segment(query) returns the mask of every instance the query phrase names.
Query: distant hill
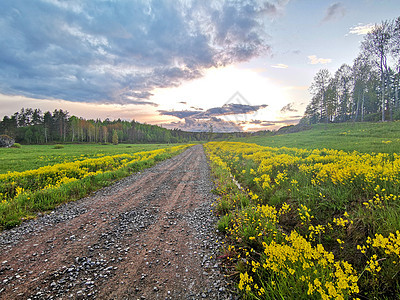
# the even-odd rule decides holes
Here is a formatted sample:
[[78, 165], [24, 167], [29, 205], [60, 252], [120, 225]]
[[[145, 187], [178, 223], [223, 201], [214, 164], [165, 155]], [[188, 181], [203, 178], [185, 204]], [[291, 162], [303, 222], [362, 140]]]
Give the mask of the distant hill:
[[264, 146], [277, 147], [290, 147], [310, 149], [322, 148], [342, 150], [347, 151], [370, 152], [400, 153], [400, 120], [393, 122], [386, 122], [372, 123], [368, 122], [323, 124], [308, 125], [304, 128], [299, 125], [286, 127], [279, 130], [276, 133], [262, 136], [254, 136], [237, 139], [235, 141], [249, 142]]

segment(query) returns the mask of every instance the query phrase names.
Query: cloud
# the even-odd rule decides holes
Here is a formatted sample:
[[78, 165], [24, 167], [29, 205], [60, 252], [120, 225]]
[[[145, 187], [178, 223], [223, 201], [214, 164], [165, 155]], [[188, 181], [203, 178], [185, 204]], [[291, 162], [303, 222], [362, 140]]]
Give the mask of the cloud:
[[290, 116], [292, 117], [288, 117], [283, 120], [276, 121], [260, 120], [254, 120], [241, 122], [240, 125], [246, 128], [246, 131], [250, 131], [271, 130], [276, 130], [282, 127], [283, 126], [293, 125], [298, 124], [302, 116]]
[[349, 34], [364, 35], [368, 34], [370, 32], [374, 29], [375, 25], [370, 23], [371, 24], [367, 24], [363, 25], [362, 23], [359, 23], [359, 24], [350, 28], [349, 33]]
[[294, 103], [288, 103], [288, 104], [282, 107], [280, 111], [282, 113], [291, 112], [295, 112], [299, 111], [293, 108]]
[[308, 57], [310, 61], [308, 62], [311, 64], [326, 64], [331, 62], [332, 60], [333, 59], [325, 58], [317, 58], [317, 56], [315, 55], [312, 55], [308, 56]]
[[327, 9], [325, 13], [325, 15], [322, 21], [323, 22], [327, 22], [332, 20], [341, 18], [346, 14], [346, 10], [342, 3], [338, 2], [331, 4]]
[[157, 110], [162, 115], [173, 116], [183, 120], [184, 121], [172, 122], [161, 126], [172, 129], [177, 128], [186, 131], [200, 132], [209, 131], [211, 123], [214, 132], [236, 132], [243, 131], [242, 125], [248, 122], [227, 121], [217, 117], [224, 116], [246, 114], [253, 113], [263, 108], [267, 107], [267, 105], [252, 105], [233, 103], [229, 103], [220, 107], [216, 107], [205, 110], [199, 109], [192, 111], [185, 110], [179, 111], [173, 111]]
[[199, 120], [188, 118], [183, 121], [174, 122], [166, 124], [162, 124], [162, 127], [170, 129], [180, 129], [185, 131], [196, 132], [205, 132], [210, 131], [212, 125], [213, 132], [239, 132], [243, 131], [243, 128], [234, 122], [230, 121], [227, 121], [214, 117], [208, 120]]
[[279, 64], [272, 65], [271, 67], [276, 68], [283, 69], [287, 69], [289, 66], [288, 65], [279, 63]]
[[200, 113], [199, 111], [190, 111], [186, 110], [180, 111], [171, 111], [159, 110], [158, 112], [162, 115], [173, 116], [178, 118], [183, 119], [194, 116]]
[[267, 24], [269, 19], [279, 16], [288, 1], [264, 1], [250, 0], [245, 2], [239, 1], [157, 1], [153, 2], [136, 0], [128, 1], [82, 1], [78, 0], [64, 1], [49, 0], [24, 2], [8, 0], [3, 0], [0, 15], [0, 26], [1, 30], [0, 43], [8, 46], [0, 47], [0, 93], [11, 95], [22, 95], [35, 98], [58, 99], [85, 102], [154, 104], [149, 101], [152, 89], [179, 86], [183, 81], [201, 77], [204, 69], [248, 60], [269, 50]]
[[267, 107], [267, 105], [249, 105], [233, 103], [229, 103], [224, 105], [220, 107], [211, 108], [205, 111], [200, 110], [190, 111], [186, 110], [182, 111], [169, 111], [161, 110], [157, 111], [162, 115], [174, 116], [181, 119], [190, 118], [199, 120], [200, 119], [208, 119], [213, 117], [222, 116], [243, 114], [247, 114], [255, 112], [263, 108]]

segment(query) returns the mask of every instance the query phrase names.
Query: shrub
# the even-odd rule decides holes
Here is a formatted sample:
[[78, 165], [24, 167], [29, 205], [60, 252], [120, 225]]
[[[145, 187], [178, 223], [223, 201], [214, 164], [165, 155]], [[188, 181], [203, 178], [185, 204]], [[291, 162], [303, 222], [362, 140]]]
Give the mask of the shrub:
[[65, 147], [63, 145], [57, 144], [56, 144], [53, 149], [62, 149]]
[[10, 147], [13, 148], [21, 148], [21, 144], [17, 143], [15, 143]]

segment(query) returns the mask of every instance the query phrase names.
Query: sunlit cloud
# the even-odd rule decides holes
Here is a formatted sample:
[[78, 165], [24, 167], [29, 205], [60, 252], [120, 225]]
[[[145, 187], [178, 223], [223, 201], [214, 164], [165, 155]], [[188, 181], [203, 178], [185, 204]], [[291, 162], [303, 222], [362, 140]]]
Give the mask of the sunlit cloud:
[[253, 120], [245, 122], [243, 122], [240, 124], [242, 128], [246, 131], [250, 131], [271, 130], [276, 130], [282, 127], [283, 126], [295, 125], [296, 124], [300, 121], [301, 117], [300, 116], [296, 116], [294, 117], [289, 117], [283, 120], [274, 121], [262, 120]]
[[182, 130], [198, 132], [196, 131], [204, 131], [210, 124], [215, 132], [243, 131], [243, 129], [234, 117], [233, 120], [226, 120], [220, 117], [253, 114], [259, 110], [267, 107], [267, 105], [253, 105], [234, 103], [228, 103], [220, 107], [215, 107], [205, 110], [193, 110], [195, 111], [185, 110], [179, 111], [173, 110], [171, 111], [159, 110], [160, 115], [165, 116], [173, 116], [184, 121], [172, 122], [169, 124], [164, 124], [163, 127], [170, 128], [178, 128]]
[[364, 24], [358, 24], [358, 25], [351, 27], [349, 31], [349, 34], [364, 35], [365, 35], [372, 31], [375, 26], [374, 24], [368, 24], [362, 25]]
[[309, 58], [309, 64], [326, 64], [331, 62], [333, 60], [329, 58], [319, 58], [315, 55], [311, 55], [307, 57]]
[[289, 66], [285, 64], [280, 63], [278, 64], [273, 65], [270, 67], [281, 69], [287, 69]]
[[207, 119], [212, 117], [243, 114], [248, 114], [253, 113], [263, 108], [267, 108], [267, 105], [249, 105], [234, 103], [229, 103], [220, 107], [216, 107], [208, 109], [205, 111], [200, 110], [196, 111], [190, 111], [186, 110], [182, 111], [174, 111], [176, 110], [171, 111], [159, 110], [160, 115], [165, 115], [174, 116], [181, 119], [187, 118], [200, 119]]
[[242, 127], [235, 122], [223, 120], [219, 118], [213, 117], [206, 120], [200, 120], [189, 118], [185, 119], [185, 121], [172, 122], [160, 125], [163, 127], [169, 129], [180, 129], [185, 131], [196, 132], [212, 131], [213, 132], [239, 132], [244, 131]]

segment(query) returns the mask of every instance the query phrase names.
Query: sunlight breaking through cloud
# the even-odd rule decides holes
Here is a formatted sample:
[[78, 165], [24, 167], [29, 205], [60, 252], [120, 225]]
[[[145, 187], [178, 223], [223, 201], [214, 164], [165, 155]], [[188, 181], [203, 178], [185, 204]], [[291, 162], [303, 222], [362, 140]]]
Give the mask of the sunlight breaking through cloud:
[[248, 60], [269, 51], [267, 21], [277, 16], [286, 4], [286, 1], [259, 1], [255, 0], [246, 2], [206, 1], [178, 1], [174, 2], [162, 1], [156, 3], [145, 1], [89, 1], [83, 2], [76, 0], [64, 2], [50, 0], [25, 2], [6, 0], [2, 2], [0, 17], [2, 33], [0, 38], [1, 44], [8, 46], [0, 48], [0, 93], [46, 99], [62, 99], [72, 101], [106, 103], [156, 104], [148, 101], [154, 89], [179, 86], [182, 82], [201, 77], [204, 70], [213, 66], [217, 67]]

